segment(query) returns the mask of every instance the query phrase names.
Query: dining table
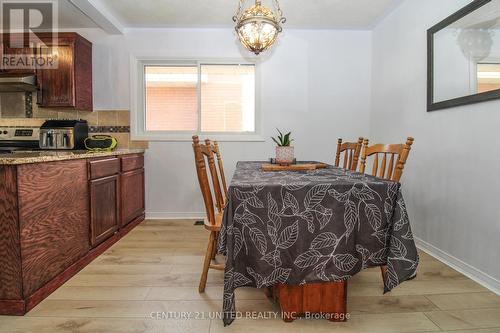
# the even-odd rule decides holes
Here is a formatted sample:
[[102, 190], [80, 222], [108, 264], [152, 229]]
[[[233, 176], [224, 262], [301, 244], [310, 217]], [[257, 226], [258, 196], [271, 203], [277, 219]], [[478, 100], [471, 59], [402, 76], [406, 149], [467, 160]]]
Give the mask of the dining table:
[[223, 325], [230, 325], [236, 317], [235, 290], [240, 287], [271, 287], [278, 284], [295, 285], [323, 282], [344, 281], [366, 268], [385, 265], [384, 292], [388, 292], [403, 282], [415, 277], [419, 259], [404, 200], [400, 183], [328, 165], [322, 169], [299, 171], [262, 171], [263, 161], [239, 161], [229, 187], [218, 242], [218, 252], [225, 255], [223, 306]]

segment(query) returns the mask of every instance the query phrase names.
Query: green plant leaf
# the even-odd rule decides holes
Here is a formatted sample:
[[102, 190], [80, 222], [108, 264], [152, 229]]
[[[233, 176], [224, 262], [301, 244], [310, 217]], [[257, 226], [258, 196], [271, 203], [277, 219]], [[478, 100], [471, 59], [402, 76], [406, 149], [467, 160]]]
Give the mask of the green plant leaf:
[[280, 143], [280, 144], [278, 145], [283, 146], [284, 141], [283, 134], [278, 128], [276, 128], [279, 134], [278, 137], [278, 139]]
[[291, 132], [288, 132], [288, 133], [284, 135], [278, 128], [276, 128], [278, 135], [276, 138], [272, 137], [271, 137], [275, 143], [279, 146], [290, 146], [292, 141], [294, 141], [293, 139], [291, 140], [290, 138]]
[[291, 132], [287, 133], [284, 137], [284, 141], [283, 139], [284, 143], [283, 141], [284, 146], [289, 146], [291, 141], [290, 141], [289, 137], [290, 137]]

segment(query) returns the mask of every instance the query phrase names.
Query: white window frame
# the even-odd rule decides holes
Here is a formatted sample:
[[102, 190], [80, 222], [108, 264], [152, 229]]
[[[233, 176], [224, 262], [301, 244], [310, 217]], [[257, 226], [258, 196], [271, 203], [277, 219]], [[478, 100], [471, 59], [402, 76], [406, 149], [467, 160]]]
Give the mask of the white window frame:
[[480, 59], [473, 57], [471, 57], [469, 64], [470, 64], [469, 69], [469, 78], [470, 76], [469, 85], [469, 91], [471, 95], [478, 94], [477, 86], [478, 84], [477, 74], [478, 68], [477, 70], [478, 64], [500, 64], [500, 57], [496, 56], [488, 56], [488, 57], [484, 59]]
[[[131, 55], [130, 64], [130, 91], [131, 139], [136, 140], [159, 141], [191, 141], [193, 135], [198, 135], [212, 139], [210, 140], [239, 142], [246, 141], [265, 141], [262, 135], [261, 113], [260, 100], [260, 67], [258, 63], [254, 62], [250, 62], [243, 59], [225, 58], [213, 59], [173, 58], [157, 56], [151, 56]], [[199, 123], [201, 120], [201, 92], [200, 79], [201, 73], [200, 66], [209, 64], [233, 65], [255, 65], [255, 132], [249, 132], [234, 133], [220, 132], [180, 131], [146, 131], [145, 124], [146, 113], [145, 106], [145, 91], [144, 68], [151, 65], [164, 66], [197, 66], [199, 79], [197, 87]]]

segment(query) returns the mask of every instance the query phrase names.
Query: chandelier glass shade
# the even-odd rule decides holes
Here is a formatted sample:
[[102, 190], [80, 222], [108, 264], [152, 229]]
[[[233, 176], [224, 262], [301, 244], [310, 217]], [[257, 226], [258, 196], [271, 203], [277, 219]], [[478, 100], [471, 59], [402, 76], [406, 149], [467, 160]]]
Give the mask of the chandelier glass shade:
[[283, 17], [278, 0], [275, 0], [276, 8], [276, 12], [269, 8], [262, 5], [261, 0], [256, 0], [254, 5], [245, 10], [243, 8], [244, 0], [240, 0], [238, 11], [232, 20], [236, 23], [235, 29], [242, 45], [247, 49], [257, 55], [271, 47], [277, 39], [278, 35], [282, 30], [281, 24], [285, 23], [286, 19]]
[[481, 61], [490, 56], [494, 42], [495, 33], [493, 29], [477, 28], [469, 29], [461, 29], [459, 33], [458, 32], [457, 42], [461, 49], [466, 59], [473, 59], [477, 61]]

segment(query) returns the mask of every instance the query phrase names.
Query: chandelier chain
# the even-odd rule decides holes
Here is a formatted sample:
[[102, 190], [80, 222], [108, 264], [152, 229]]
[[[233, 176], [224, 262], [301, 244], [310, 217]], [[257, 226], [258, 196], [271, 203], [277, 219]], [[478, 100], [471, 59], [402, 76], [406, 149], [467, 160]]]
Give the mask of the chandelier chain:
[[241, 16], [243, 11], [244, 1], [246, 0], [239, 0], [238, 11], [237, 9], [236, 15], [232, 18], [234, 22], [237, 22]]
[[274, 0], [278, 16], [278, 20], [280, 23], [284, 23], [286, 22], [286, 18], [283, 15], [283, 13], [280, 7], [279, 0]]
[[[278, 22], [282, 23], [286, 23], [286, 19], [283, 15], [279, 2], [279, 0], [274, 0], [275, 8], [276, 6], [277, 18]], [[234, 22], [237, 22], [241, 16], [243, 12], [245, 0], [239, 0], [238, 7], [238, 9], [236, 13], [232, 18]], [[256, 4], [261, 4], [261, 0], [256, 0]]]

